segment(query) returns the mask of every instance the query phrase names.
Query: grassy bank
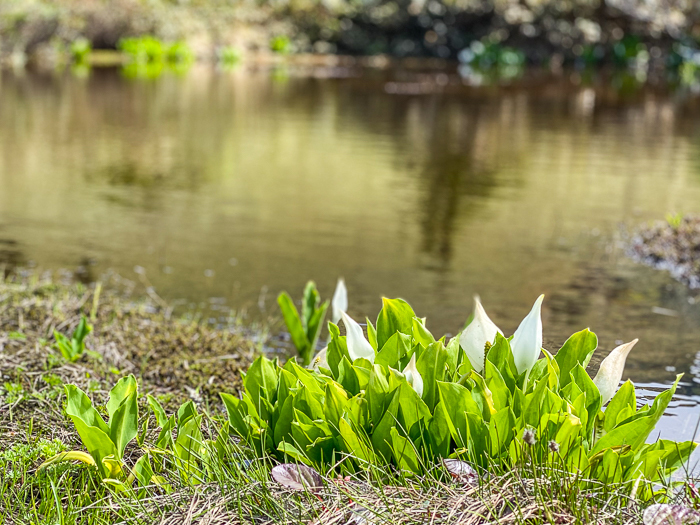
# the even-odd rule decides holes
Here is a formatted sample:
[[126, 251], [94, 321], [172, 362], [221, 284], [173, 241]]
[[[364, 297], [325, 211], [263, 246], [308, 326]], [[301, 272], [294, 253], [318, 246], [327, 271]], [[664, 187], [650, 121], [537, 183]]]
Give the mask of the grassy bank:
[[700, 55], [697, 39], [700, 28], [700, 10], [694, 2], [625, 2], [594, 0], [555, 1], [437, 0], [389, 0], [321, 2], [315, 1], [196, 0], [191, 2], [120, 0], [105, 2], [81, 0], [6, 0], [0, 4], [0, 54], [4, 63], [19, 65], [28, 61], [52, 64], [81, 53], [86, 43], [95, 49], [117, 49], [121, 39], [149, 35], [167, 43], [184, 42], [195, 57], [212, 60], [236, 54], [267, 53], [333, 53], [363, 55], [384, 54], [399, 57], [435, 57], [473, 63], [480, 67], [510, 66], [523, 60], [558, 67], [564, 63], [583, 65], [613, 64], [632, 67], [641, 71], [685, 68], [683, 74], [695, 73]]
[[[317, 524], [424, 523], [446, 524], [509, 523], [639, 523], [645, 510], [655, 499], [700, 509], [700, 497], [689, 479], [661, 490], [651, 499], [638, 500], [639, 481], [600, 482], [570, 471], [557, 447], [545, 441], [526, 452], [513, 467], [503, 468], [496, 459], [475, 470], [458, 460], [452, 465], [426, 457], [420, 475], [382, 462], [369, 462], [358, 472], [349, 465], [358, 459], [349, 456], [321, 470], [322, 477], [291, 482], [272, 475], [275, 454], [257, 454], [244, 439], [236, 439], [216, 392], [239, 394], [241, 373], [260, 346], [260, 332], [244, 329], [233, 319], [228, 327], [215, 329], [189, 319], [175, 318], [165, 303], [152, 293], [146, 300], [136, 300], [132, 283], [114, 278], [97, 287], [63, 283], [31, 276], [0, 281], [0, 372], [4, 378], [0, 394], [0, 523], [128, 524], [311, 523]], [[110, 427], [121, 423], [113, 401], [125, 392], [120, 386], [132, 381], [138, 389], [127, 395], [133, 402], [133, 440], [128, 440], [113, 479], [99, 469], [116, 467], [110, 458], [102, 466], [93, 464], [85, 451], [85, 434], [76, 432], [74, 395], [78, 386], [87, 394], [79, 404], [82, 419], [94, 408], [103, 416], [108, 411]], [[245, 395], [257, 392], [256, 382], [262, 361], [249, 370]], [[71, 341], [83, 353], [66, 355], [55, 341]], [[48, 458], [69, 451], [77, 451], [70, 458], [41, 467]], [[93, 327], [83, 340], [79, 334], [80, 321]], [[151, 459], [147, 477], [138, 465], [145, 456]], [[303, 379], [311, 374], [291, 365]], [[543, 450], [545, 459], [534, 459]], [[140, 482], [126, 480], [127, 474]]]

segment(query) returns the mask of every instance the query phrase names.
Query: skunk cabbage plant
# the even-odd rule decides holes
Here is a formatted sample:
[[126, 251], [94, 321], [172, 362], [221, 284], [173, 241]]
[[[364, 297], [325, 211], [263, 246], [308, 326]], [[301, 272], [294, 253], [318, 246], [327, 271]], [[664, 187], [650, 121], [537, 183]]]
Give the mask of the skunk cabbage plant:
[[541, 296], [511, 339], [504, 337], [477, 301], [473, 321], [457, 338], [435, 337], [406, 301], [386, 298], [375, 323], [367, 322], [367, 335], [344, 311], [341, 315], [347, 335], [342, 335], [336, 323], [329, 323], [330, 339], [323, 363], [311, 370], [290, 359], [283, 366], [262, 356], [255, 361], [244, 378], [243, 397], [221, 394], [228, 412], [230, 432], [252, 447], [259, 456], [272, 455], [281, 461], [291, 460], [326, 470], [334, 466], [346, 472], [358, 471], [372, 464], [392, 464], [405, 473], [423, 474], [439, 459], [466, 460], [475, 467], [508, 469], [528, 461], [558, 461], [562, 469], [605, 482], [648, 481], [644, 486], [666, 478], [686, 461], [697, 444], [660, 440], [650, 444], [646, 442], [674, 394], [680, 378], [649, 405], [638, 407], [633, 385], [629, 381], [617, 390], [627, 352], [633, 343], [604, 361], [595, 382], [585, 370], [597, 346], [597, 337], [587, 329], [572, 335], [554, 356], [542, 349]]
[[305, 288], [302, 301], [302, 309], [300, 314], [288, 293], [282, 291], [277, 300], [292, 340], [304, 364], [310, 364], [315, 351], [329, 304], [328, 300], [321, 304], [320, 296], [313, 281], [309, 281]]

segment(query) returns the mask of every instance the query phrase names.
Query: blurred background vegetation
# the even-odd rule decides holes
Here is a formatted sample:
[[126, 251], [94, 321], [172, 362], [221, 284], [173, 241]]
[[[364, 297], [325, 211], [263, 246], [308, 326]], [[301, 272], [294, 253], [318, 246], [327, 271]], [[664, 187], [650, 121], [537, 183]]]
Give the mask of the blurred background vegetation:
[[622, 64], [643, 67], [696, 67], [700, 62], [697, 43], [700, 36], [700, 3], [693, 0], [271, 0], [3, 0], [0, 4], [0, 58], [4, 64], [22, 65], [28, 62], [53, 63], [66, 56], [80, 57], [88, 49], [117, 50], [126, 38], [149, 36], [171, 45], [178, 43], [187, 47], [174, 52], [203, 60], [256, 52], [370, 55], [383, 54], [399, 57], [433, 57], [488, 64], [524, 62], [557, 66], [564, 64]]

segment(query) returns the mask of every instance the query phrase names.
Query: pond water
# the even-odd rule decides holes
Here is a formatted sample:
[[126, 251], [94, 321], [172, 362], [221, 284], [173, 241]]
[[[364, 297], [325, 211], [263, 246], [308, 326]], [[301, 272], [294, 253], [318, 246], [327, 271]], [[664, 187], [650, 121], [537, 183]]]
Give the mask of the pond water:
[[0, 78], [0, 260], [12, 264], [78, 269], [89, 279], [109, 268], [136, 281], [135, 267], [141, 267], [160, 295], [170, 301], [209, 305], [213, 316], [224, 307], [246, 312], [251, 319], [276, 313], [275, 296], [283, 289], [298, 297], [307, 279], [315, 279], [324, 297], [331, 294], [338, 276], [346, 277], [353, 317], [376, 316], [382, 295], [405, 297], [435, 332], [457, 332], [471, 311], [473, 294], [479, 294], [492, 319], [510, 334], [541, 292], [546, 294], [543, 315], [546, 348], [554, 350], [573, 332], [589, 326], [601, 339], [596, 363], [619, 342], [640, 338], [624, 373], [650, 392], [685, 372], [679, 397], [661, 430], [665, 437], [691, 436], [700, 413], [700, 291], [690, 291], [664, 273], [635, 263], [625, 256], [625, 231], [671, 212], [700, 213], [700, 104], [692, 95], [649, 88], [616, 89], [612, 84], [581, 85], [568, 78], [526, 80], [514, 87], [466, 86], [456, 74], [322, 68], [304, 70], [240, 68], [232, 73], [197, 67], [184, 76], [165, 75], [157, 79], [128, 79], [111, 70], [94, 70], [87, 79], [64, 74], [3, 74]]

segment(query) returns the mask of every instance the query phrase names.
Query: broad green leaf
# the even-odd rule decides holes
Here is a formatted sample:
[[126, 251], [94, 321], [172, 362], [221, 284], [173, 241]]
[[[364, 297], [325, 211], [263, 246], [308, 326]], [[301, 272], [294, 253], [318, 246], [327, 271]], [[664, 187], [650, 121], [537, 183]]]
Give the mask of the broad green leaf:
[[158, 427], [164, 427], [168, 420], [166, 413], [159, 401], [154, 397], [148, 393], [147, 400], [149, 405], [156, 418]]
[[[301, 318], [303, 327], [307, 333], [307, 336], [311, 331], [309, 329], [311, 325], [310, 321], [317, 310], [320, 303], [320, 298], [315, 283], [312, 281], [308, 281], [303, 292], [302, 305], [302, 311]], [[308, 336], [307, 340], [311, 340]]]
[[339, 423], [339, 428], [340, 436], [344, 445], [345, 452], [351, 455], [365, 463], [373, 464], [377, 464], [377, 459], [370, 445], [353, 430], [353, 426], [344, 419], [341, 419]]
[[138, 459], [132, 470], [132, 474], [138, 482], [139, 486], [144, 487], [154, 484], [154, 479], [155, 475], [151, 466], [148, 454], [145, 454]]
[[399, 402], [400, 398], [399, 393], [400, 389], [397, 389], [393, 396], [382, 417], [374, 429], [371, 435], [371, 439], [374, 450], [380, 454], [387, 462], [392, 458], [391, 444], [391, 437], [390, 432], [398, 423]]
[[560, 372], [560, 383], [561, 387], [566, 386], [570, 380], [570, 372], [579, 363], [585, 370], [598, 345], [598, 340], [596, 335], [588, 329], [585, 329], [572, 335], [559, 350], [555, 356]]
[[296, 393], [292, 393], [286, 397], [284, 402], [279, 409], [279, 414], [273, 430], [273, 442], [279, 444], [291, 435], [292, 423], [294, 419], [294, 411], [295, 397]]
[[296, 307], [291, 297], [286, 292], [282, 292], [278, 297], [277, 301], [280, 307], [284, 320], [293, 342], [298, 351], [301, 356], [305, 356], [309, 353], [310, 345], [302, 320]]
[[604, 412], [604, 428], [605, 432], [611, 431], [616, 425], [618, 417], [623, 409], [626, 408], [636, 409], [636, 398], [634, 384], [628, 380], [619, 389], [607, 406]]
[[[338, 428], [339, 422], [345, 410], [348, 400], [347, 394], [340, 384], [333, 382], [328, 382], [325, 387], [325, 393], [324, 414], [326, 419], [331, 426], [336, 429]], [[370, 377], [370, 384], [372, 380]]]
[[138, 433], [138, 415], [137, 394], [134, 389], [122, 402], [116, 409], [111, 416], [109, 423], [110, 429], [110, 437], [116, 448], [117, 452], [116, 459], [121, 460], [125, 449], [127, 445]]
[[109, 433], [109, 428], [102, 418], [92, 405], [92, 402], [82, 390], [73, 385], [65, 385], [65, 389], [67, 400], [66, 413], [72, 418], [78, 418], [86, 425], [96, 427], [103, 431], [107, 436]]
[[577, 385], [586, 395], [587, 425], [585, 435], [590, 436], [598, 413], [601, 408], [601, 397], [598, 389], [590, 377], [580, 363], [571, 369], [570, 375], [572, 379]]
[[376, 422], [380, 421], [393, 396], [393, 392], [390, 388], [381, 366], [374, 364], [374, 368], [370, 376], [368, 386], [366, 393], [366, 397], [369, 408], [370, 420]]
[[347, 344], [346, 337], [340, 335], [338, 326], [333, 323], [329, 322], [328, 327], [330, 335], [330, 340], [328, 346], [326, 355], [328, 364], [334, 378], [337, 382], [339, 379], [339, 366], [343, 358], [345, 358], [349, 361], [350, 357], [347, 348]]
[[518, 376], [513, 357], [508, 340], [499, 333], [497, 333], [493, 344], [487, 354], [487, 361], [490, 361], [497, 369], [508, 388], [511, 393], [515, 391]]
[[399, 363], [401, 359], [409, 355], [412, 347], [410, 335], [397, 332], [388, 339], [377, 354], [375, 360], [375, 364], [382, 365], [394, 368], [399, 368]]
[[461, 362], [461, 357], [464, 353], [460, 346], [459, 341], [459, 336], [454, 336], [456, 337], [452, 337], [446, 346], [447, 358], [447, 366], [451, 378], [457, 373], [457, 368]]
[[435, 342], [435, 338], [427, 329], [420, 318], [414, 317], [412, 320], [412, 335], [414, 342], [418, 343], [425, 347]]
[[383, 307], [378, 316], [376, 325], [377, 337], [377, 347], [382, 348], [388, 339], [397, 332], [411, 335], [412, 331], [413, 320], [415, 313], [407, 302], [401, 299], [392, 299], [382, 298], [383, 303]]
[[447, 422], [451, 435], [458, 447], [465, 447], [468, 436], [466, 413], [471, 413], [481, 417], [481, 410], [473, 399], [469, 390], [462, 386], [455, 383], [438, 382], [438, 391]]
[[424, 469], [421, 464], [416, 453], [416, 449], [411, 441], [405, 437], [400, 435], [395, 427], [390, 429], [391, 447], [394, 458], [399, 469], [405, 472], [418, 474], [422, 473]]
[[259, 413], [261, 413], [261, 405], [260, 398], [263, 397], [273, 404], [277, 393], [277, 383], [278, 379], [274, 363], [263, 356], [259, 356], [250, 367], [243, 381], [246, 392], [250, 395], [251, 401]]
[[437, 389], [437, 382], [444, 379], [448, 354], [442, 342], [435, 342], [429, 344], [416, 361], [416, 367], [423, 380], [423, 389], [422, 398], [427, 406], [432, 411], [439, 400], [439, 395]]
[[431, 446], [434, 452], [441, 457], [446, 459], [449, 454], [451, 433], [447, 419], [447, 415], [443, 404], [440, 401], [435, 408], [433, 416], [429, 423], [429, 433]]
[[227, 410], [230, 426], [238, 436], [247, 439], [250, 432], [250, 428], [248, 422], [248, 411], [246, 403], [230, 394], [226, 393], [220, 393], [220, 396]]
[[83, 420], [75, 416], [71, 416], [76, 429], [88, 451], [93, 458], [100, 474], [103, 478], [107, 478], [111, 476], [111, 470], [103, 461], [108, 458], [116, 458], [118, 453], [114, 444], [107, 433], [97, 427], [87, 425]]
[[188, 400], [181, 405], [178, 409], [177, 414], [177, 422], [178, 426], [183, 425], [187, 421], [198, 414], [194, 403], [192, 400]]
[[368, 340], [373, 348], [377, 351], [378, 350], [377, 341], [377, 334], [376, 329], [370, 320], [366, 317], [367, 332], [367, 336]]
[[504, 407], [512, 405], [511, 398], [511, 392], [500, 372], [491, 361], [487, 359], [485, 363], [484, 377], [487, 387], [491, 391], [495, 409], [499, 411]]
[[286, 442], [281, 442], [278, 447], [277, 450], [299, 462], [310, 466], [313, 464], [308, 457], [302, 452], [293, 445]]
[[493, 415], [489, 423], [489, 433], [491, 445], [490, 450], [491, 457], [494, 459], [498, 458], [501, 454], [507, 451], [511, 441], [514, 437], [515, 417], [512, 410], [509, 406], [505, 406]]

